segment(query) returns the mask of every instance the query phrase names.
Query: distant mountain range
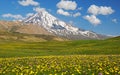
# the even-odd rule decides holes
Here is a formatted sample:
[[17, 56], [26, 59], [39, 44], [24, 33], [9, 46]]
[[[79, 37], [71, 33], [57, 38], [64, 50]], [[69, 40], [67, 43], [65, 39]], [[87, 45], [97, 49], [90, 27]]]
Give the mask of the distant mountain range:
[[[65, 39], [72, 40], [89, 39], [102, 39], [109, 38], [110, 36], [98, 34], [94, 32], [85, 30], [72, 26], [72, 25], [61, 20], [60, 20], [52, 15], [46, 11], [44, 10], [45, 11], [40, 11], [40, 12], [33, 15], [20, 22], [18, 21], [11, 21], [13, 22], [7, 21], [0, 21], [0, 38], [3, 38], [4, 39], [9, 37], [11, 37], [6, 35], [4, 36], [1, 34], [6, 33], [10, 35], [12, 32], [12, 37], [14, 34], [18, 34], [14, 36], [14, 38], [20, 38], [17, 35], [21, 34], [25, 34], [23, 36], [19, 36], [23, 39], [27, 38], [28, 41], [28, 37], [30, 41], [30, 35], [31, 37], [32, 35], [31, 40], [32, 38], [37, 39], [41, 38], [45, 40], [67, 40]], [[45, 36], [40, 36], [40, 35], [44, 35]], [[26, 35], [28, 36], [25, 36]]]

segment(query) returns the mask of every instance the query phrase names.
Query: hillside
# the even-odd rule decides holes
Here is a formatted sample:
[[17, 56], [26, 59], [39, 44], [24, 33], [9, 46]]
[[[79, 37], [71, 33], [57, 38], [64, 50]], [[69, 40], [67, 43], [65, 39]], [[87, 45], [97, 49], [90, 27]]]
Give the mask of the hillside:
[[3, 32], [13, 32], [14, 33], [15, 32], [29, 34], [37, 34], [48, 35], [52, 35], [52, 34], [48, 32], [43, 28], [41, 26], [30, 24], [25, 24], [21, 22], [17, 21], [0, 21], [0, 31]]
[[118, 37], [109, 38], [108, 40], [120, 40], [120, 36], [116, 36]]
[[53, 40], [60, 41], [67, 40], [62, 38], [61, 38], [52, 34], [48, 32], [43, 28], [39, 26], [30, 24], [24, 24], [20, 22], [14, 21], [0, 21], [0, 40], [11, 40], [16, 41], [14, 40], [19, 41], [30, 41], [34, 42], [47, 41]]

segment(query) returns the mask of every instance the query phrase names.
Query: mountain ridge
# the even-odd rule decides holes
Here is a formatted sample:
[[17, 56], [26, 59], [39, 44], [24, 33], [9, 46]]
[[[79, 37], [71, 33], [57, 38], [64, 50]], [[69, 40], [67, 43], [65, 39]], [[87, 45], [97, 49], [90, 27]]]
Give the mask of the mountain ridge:
[[78, 40], [83, 39], [104, 39], [108, 37], [108, 36], [103, 35], [99, 34], [96, 33], [91, 31], [85, 30], [83, 30], [79, 28], [72, 26], [72, 25], [65, 22], [56, 18], [56, 17], [52, 15], [46, 11], [44, 10], [45, 11], [40, 11], [22, 21], [22, 22], [26, 23], [30, 23], [35, 24], [41, 26], [49, 32], [57, 36], [58, 36], [70, 39], [76, 40], [80, 39]]

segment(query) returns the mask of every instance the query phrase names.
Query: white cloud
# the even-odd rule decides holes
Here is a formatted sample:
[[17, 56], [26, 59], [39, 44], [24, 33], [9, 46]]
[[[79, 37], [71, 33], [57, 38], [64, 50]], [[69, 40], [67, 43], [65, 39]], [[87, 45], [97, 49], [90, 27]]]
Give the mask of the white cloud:
[[56, 6], [60, 9], [71, 10], [75, 10], [77, 7], [77, 3], [74, 1], [65, 0], [61, 0], [59, 3], [58, 2]]
[[32, 9], [36, 12], [46, 11], [46, 9], [44, 8], [37, 7]]
[[104, 6], [100, 6], [92, 5], [88, 8], [88, 13], [90, 13], [94, 15], [100, 15], [98, 14], [104, 15], [108, 15], [113, 13], [115, 11], [110, 7]]
[[65, 16], [71, 16], [71, 14], [70, 13], [65, 11], [61, 9], [59, 9], [58, 8], [57, 13]]
[[[77, 3], [75, 1], [72, 1], [72, 0], [61, 0], [59, 3], [56, 4], [57, 7], [58, 7], [57, 13], [65, 16], [77, 17], [81, 15], [81, 13], [80, 12], [74, 13], [72, 11], [76, 10], [77, 12], [78, 10], [82, 10], [82, 7], [77, 8]], [[69, 10], [71, 10], [69, 11]], [[70, 12], [71, 11], [71, 12]]]
[[24, 17], [20, 15], [19, 14], [15, 15], [9, 13], [7, 14], [3, 14], [2, 17], [7, 18], [11, 18], [16, 20], [23, 19], [24, 19]]
[[112, 19], [112, 22], [117, 23], [118, 23], [117, 20], [118, 19]]
[[29, 17], [33, 15], [35, 13], [29, 13], [25, 16], [28, 17]]
[[104, 15], [108, 15], [113, 13], [115, 11], [110, 7], [108, 7], [104, 6], [106, 7], [102, 6], [100, 8], [100, 14]]
[[101, 21], [94, 15], [88, 16], [90, 15], [86, 15], [85, 17], [84, 15], [84, 19], [88, 20], [91, 24], [96, 25], [101, 24]]
[[91, 5], [88, 9], [88, 12], [93, 14], [96, 15], [99, 13], [99, 7], [95, 5]]
[[81, 15], [81, 14], [82, 13], [78, 12], [74, 14], [73, 13], [73, 17], [77, 17]]
[[39, 3], [33, 0], [19, 0], [18, 3], [23, 6], [27, 6], [31, 5], [34, 6], [38, 6], [39, 4]]

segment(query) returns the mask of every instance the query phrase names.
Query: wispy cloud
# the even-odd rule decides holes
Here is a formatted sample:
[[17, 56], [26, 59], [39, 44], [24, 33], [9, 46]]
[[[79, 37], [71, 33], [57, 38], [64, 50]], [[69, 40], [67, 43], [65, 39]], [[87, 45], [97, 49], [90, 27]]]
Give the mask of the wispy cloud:
[[63, 10], [63, 9], [59, 9], [58, 8], [57, 13], [65, 16], [70, 16], [72, 15], [68, 12]]
[[118, 23], [117, 19], [112, 19], [112, 22], [117, 23]]
[[29, 17], [33, 15], [35, 13], [28, 13], [24, 16], [23, 16], [19, 14], [13, 14], [9, 13], [7, 14], [3, 14], [2, 17], [5, 18], [11, 18], [13, 20], [22, 20]]
[[73, 21], [69, 21], [69, 22], [72, 26], [74, 22]]
[[29, 17], [33, 15], [35, 13], [29, 13], [25, 16], [28, 17]]
[[23, 6], [29, 6], [30, 5], [35, 6], [39, 6], [39, 3], [33, 0], [19, 0], [18, 3]]
[[46, 11], [46, 9], [44, 8], [36, 7], [32, 9], [34, 10], [32, 11], [38, 12], [38, 13], [42, 11]]
[[78, 10], [82, 10], [84, 8], [80, 7], [78, 8], [76, 9]]
[[85, 17], [84, 15], [84, 19], [88, 20], [90, 23], [96, 26], [96, 25], [101, 24], [101, 21], [94, 15], [88, 16], [90, 15], [86, 15]]
[[82, 13], [78, 12], [74, 14], [73, 13], [73, 17], [77, 17], [82, 15], [80, 14]]
[[25, 18], [23, 16], [19, 14], [15, 15], [9, 13], [7, 14], [3, 14], [2, 17], [7, 18], [11, 18], [16, 20], [20, 20]]

